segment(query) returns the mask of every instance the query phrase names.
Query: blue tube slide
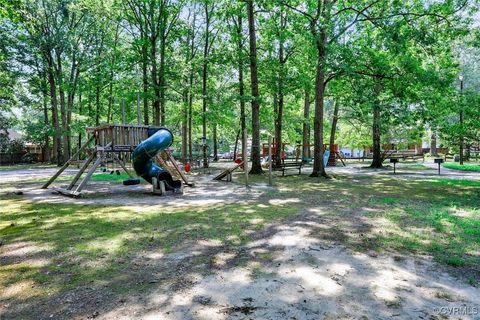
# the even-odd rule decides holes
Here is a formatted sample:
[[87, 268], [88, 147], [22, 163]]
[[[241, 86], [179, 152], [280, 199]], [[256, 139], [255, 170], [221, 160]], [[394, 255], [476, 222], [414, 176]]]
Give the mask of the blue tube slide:
[[324, 167], [326, 167], [328, 163], [328, 161], [330, 154], [330, 150], [325, 150], [323, 156]]
[[133, 152], [132, 159], [133, 167], [137, 175], [141, 177], [148, 182], [152, 184], [152, 178], [155, 177], [160, 180], [173, 181], [171, 174], [166, 170], [157, 165], [154, 161], [155, 156], [161, 151], [171, 146], [173, 142], [173, 135], [170, 130], [164, 128], [160, 128], [149, 137], [138, 145]]

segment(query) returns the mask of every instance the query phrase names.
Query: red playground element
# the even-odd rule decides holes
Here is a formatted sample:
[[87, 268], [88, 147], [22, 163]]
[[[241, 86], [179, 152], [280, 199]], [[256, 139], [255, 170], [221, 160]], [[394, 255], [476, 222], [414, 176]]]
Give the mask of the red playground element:
[[[262, 157], [268, 157], [268, 143], [263, 143], [262, 146]], [[282, 148], [281, 159], [284, 160], [286, 159], [286, 155], [285, 148], [287, 144], [286, 143], [282, 143]], [[277, 144], [276, 142], [272, 142], [271, 153], [272, 151], [272, 153], [273, 158], [277, 151]]]
[[239, 164], [243, 162], [244, 161], [240, 158], [238, 158], [233, 161], [238, 164]]
[[185, 172], [188, 173], [190, 170], [190, 164], [191, 163], [187, 162], [184, 167]]
[[[338, 144], [331, 144], [329, 145], [330, 151], [330, 155], [328, 161], [328, 165], [331, 166], [336, 166], [337, 158], [338, 158], [339, 150]], [[326, 145], [324, 145], [324, 150], [326, 149]]]
[[[330, 154], [328, 162], [328, 166], [336, 166], [337, 164], [337, 160], [340, 160], [344, 166], [346, 166], [345, 162], [340, 153], [340, 150], [338, 144], [324, 144], [323, 147], [323, 151], [328, 150], [326, 149], [330, 150]], [[314, 145], [312, 144], [307, 144], [305, 145], [301, 144], [297, 144], [296, 159], [296, 161], [299, 161], [300, 155], [303, 149], [306, 148], [308, 152], [308, 154], [313, 155], [313, 149]], [[302, 158], [303, 159], [307, 158], [304, 154]]]

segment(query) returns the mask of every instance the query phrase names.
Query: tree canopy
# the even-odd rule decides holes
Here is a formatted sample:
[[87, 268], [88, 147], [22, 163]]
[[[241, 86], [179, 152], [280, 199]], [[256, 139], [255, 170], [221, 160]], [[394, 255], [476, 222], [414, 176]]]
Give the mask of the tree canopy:
[[[85, 138], [85, 127], [108, 123], [134, 123], [166, 126], [174, 132], [177, 150], [184, 162], [211, 152], [216, 159], [219, 153], [229, 151], [246, 129], [251, 140], [252, 173], [260, 173], [261, 144], [271, 135], [277, 144], [303, 145], [304, 156], [311, 151], [307, 145], [313, 144], [313, 176], [326, 176], [322, 158], [325, 145], [336, 143], [352, 149], [372, 148], [373, 157], [372, 167], [381, 167], [383, 145], [391, 143], [398, 144], [436, 139], [455, 150], [477, 144], [480, 138], [480, 37], [478, 12], [479, 2], [475, 0], [430, 1], [424, 0], [321, 0], [317, 1], [281, 0], [214, 1], [206, 0], [1, 0], [0, 15], [0, 112], [31, 141], [43, 147], [46, 157], [59, 164], [67, 160]], [[281, 163], [281, 148], [276, 148], [275, 163]], [[199, 150], [203, 138], [213, 147]]]

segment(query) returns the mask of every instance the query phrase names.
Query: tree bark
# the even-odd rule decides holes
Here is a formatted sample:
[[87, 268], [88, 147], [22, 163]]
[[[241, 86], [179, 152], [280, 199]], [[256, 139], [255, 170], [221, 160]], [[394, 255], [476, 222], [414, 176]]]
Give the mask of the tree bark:
[[188, 141], [188, 105], [189, 107], [188, 100], [189, 102], [188, 95], [188, 89], [187, 85], [188, 83], [188, 79], [184, 83], [184, 89], [182, 95], [183, 104], [182, 113], [182, 132], [181, 155], [181, 162], [185, 165], [187, 161]]
[[107, 115], [107, 123], [111, 123], [112, 112], [113, 98], [113, 94], [114, 72], [114, 68], [116, 61], [116, 50], [118, 42], [118, 33], [120, 24], [117, 24], [116, 30], [115, 33], [115, 39], [113, 49], [113, 55], [111, 64], [110, 68], [111, 68], [109, 76], [108, 100]]
[[431, 139], [431, 143], [430, 154], [433, 156], [438, 156], [437, 148], [437, 144], [436, 133], [433, 129], [432, 131]]
[[160, 93], [159, 84], [157, 76], [157, 72], [156, 51], [156, 40], [153, 38], [151, 38], [151, 51], [150, 55], [151, 61], [151, 73], [152, 81], [154, 92], [153, 109], [154, 113], [154, 125], [159, 125], [160, 123]]
[[[67, 92], [68, 92], [67, 97], [67, 127], [70, 128], [72, 117], [73, 108], [74, 100], [77, 88], [78, 81], [80, 74], [79, 62], [76, 57], [76, 52], [73, 55], [70, 73], [69, 84]], [[72, 150], [71, 141], [71, 135], [68, 131], [67, 138], [67, 148], [69, 151]]]
[[251, 103], [252, 113], [252, 139], [251, 154], [252, 166], [249, 174], [259, 174], [263, 173], [260, 157], [261, 157], [260, 150], [260, 138], [259, 99], [257, 59], [256, 34], [255, 28], [254, 5], [252, 0], [247, 0], [248, 21], [250, 52], [250, 70], [252, 99]]
[[[235, 141], [233, 157], [233, 161], [236, 161], [237, 157], [238, 147], [238, 141], [240, 137], [240, 132], [242, 131], [238, 130]], [[243, 138], [242, 141], [243, 143]]]
[[337, 127], [339, 108], [339, 104], [338, 101], [334, 101], [334, 109], [332, 123], [330, 137], [330, 150], [329, 161], [328, 159], [329, 164], [335, 165], [336, 161], [335, 144], [336, 131]]
[[65, 99], [65, 95], [63, 77], [63, 69], [62, 64], [61, 55], [58, 51], [56, 54], [57, 63], [57, 67], [56, 71], [57, 75], [57, 79], [58, 91], [60, 99], [60, 111], [62, 131], [62, 145], [63, 155], [57, 160], [62, 166], [64, 162], [70, 158], [70, 152], [68, 149], [68, 140], [69, 130], [67, 122], [67, 115]]
[[97, 81], [95, 89], [95, 102], [96, 106], [95, 117], [95, 122], [97, 127], [100, 123], [100, 85]]
[[193, 159], [193, 148], [192, 129], [193, 109], [193, 95], [192, 91], [193, 79], [193, 71], [190, 77], [190, 81], [189, 85], [190, 89], [188, 107], [188, 152], [190, 161], [194, 160]]
[[315, 105], [314, 128], [314, 158], [313, 169], [311, 177], [318, 177], [320, 176], [327, 177], [323, 160], [323, 156], [324, 152], [323, 147], [323, 129], [324, 107], [325, 74], [326, 52], [327, 37], [325, 29], [321, 29], [316, 39], [316, 46], [318, 55], [316, 71], [315, 94]]
[[58, 115], [58, 103], [57, 96], [56, 83], [54, 73], [53, 58], [50, 52], [46, 53], [46, 58], [48, 65], [47, 71], [47, 75], [49, 86], [49, 90], [51, 106], [52, 118], [52, 123], [54, 131], [53, 144], [53, 152], [51, 160], [59, 165], [62, 165], [61, 160], [63, 157], [62, 152], [60, 131]]
[[165, 95], [166, 86], [165, 73], [165, 64], [166, 44], [166, 40], [164, 36], [162, 34], [160, 41], [160, 57], [159, 78], [159, 82], [160, 104], [160, 124], [161, 126], [165, 126], [166, 120]]
[[[194, 73], [195, 69], [191, 66], [189, 71], [188, 92], [188, 106], [187, 110], [188, 126], [188, 153], [189, 161], [193, 161], [193, 154], [192, 129], [193, 107], [193, 89]], [[194, 10], [193, 24], [191, 27], [191, 31], [190, 54], [190, 62], [194, 58], [195, 54], [195, 39], [196, 17], [196, 13]]]
[[373, 121], [372, 130], [373, 152], [373, 160], [370, 166], [372, 168], [383, 168], [383, 161], [381, 153], [381, 107], [379, 98], [380, 90], [380, 86], [379, 79], [374, 78], [374, 89], [373, 110]]
[[[47, 84], [48, 80], [46, 73], [42, 73], [42, 84], [43, 102], [44, 124], [46, 130], [49, 126], [48, 107], [48, 88]], [[42, 149], [42, 152], [43, 162], [46, 162], [50, 160], [50, 141], [49, 136], [47, 131], [45, 131], [44, 138], [44, 145]]]
[[304, 106], [304, 112], [303, 117], [304, 115], [303, 130], [303, 142], [302, 140], [303, 147], [302, 154], [304, 159], [307, 158], [311, 158], [310, 147], [309, 148], [310, 140], [310, 93], [308, 88], [305, 89]]
[[[239, 135], [241, 135], [242, 149], [242, 153], [247, 147], [247, 141], [244, 140], [244, 133], [246, 128], [245, 107], [245, 94], [244, 73], [243, 42], [242, 35], [243, 25], [242, 16], [240, 13], [238, 16], [237, 34], [238, 40], [237, 38], [238, 44], [237, 42], [238, 48], [238, 77], [239, 85], [240, 107], [240, 125], [241, 129], [237, 136], [237, 140]], [[236, 159], [236, 147], [235, 149], [234, 160]]]
[[[274, 165], [278, 167], [282, 164], [283, 143], [282, 138], [282, 132], [284, 101], [284, 66], [286, 62], [285, 54], [284, 41], [283, 36], [280, 31], [278, 35], [279, 41], [279, 51], [278, 60], [279, 64], [278, 81], [278, 91], [277, 95], [278, 99], [278, 104], [276, 109], [275, 130], [275, 135], [274, 133], [276, 147], [274, 157]], [[283, 30], [286, 26], [286, 18], [282, 11], [280, 14], [280, 28]]]
[[[208, 61], [209, 41], [210, 13], [208, 9], [208, 4], [206, 1], [204, 6], [205, 12], [205, 38], [203, 55], [202, 68], [202, 136], [203, 134], [202, 140], [206, 141], [207, 133], [207, 83]], [[207, 147], [206, 143], [202, 146], [203, 150], [203, 167], [206, 168], [208, 167], [208, 160]]]
[[[189, 113], [189, 94], [190, 90], [189, 85], [189, 74], [185, 74], [183, 81], [183, 85], [184, 87], [182, 93], [183, 106], [182, 115], [182, 141], [181, 148], [182, 160], [181, 160], [184, 165], [187, 161], [188, 143], [188, 125], [189, 121], [188, 117]], [[191, 60], [190, 53], [190, 47], [189, 47], [185, 55], [185, 66], [187, 66]], [[187, 44], [190, 46], [192, 34], [190, 29], [187, 36]]]
[[215, 123], [213, 126], [213, 161], [218, 161], [218, 143], [217, 130], [217, 126]]
[[149, 125], [149, 113], [148, 90], [148, 50], [147, 46], [146, 41], [147, 40], [144, 32], [143, 31], [141, 35], [142, 43], [142, 73], [143, 95], [143, 109], [144, 121], [144, 125]]
[[[82, 93], [80, 90], [79, 97], [79, 114], [82, 115], [83, 108], [82, 107]], [[78, 149], [80, 149], [82, 145], [82, 133], [80, 130], [78, 137]], [[80, 159], [81, 155], [79, 153], [78, 159]]]

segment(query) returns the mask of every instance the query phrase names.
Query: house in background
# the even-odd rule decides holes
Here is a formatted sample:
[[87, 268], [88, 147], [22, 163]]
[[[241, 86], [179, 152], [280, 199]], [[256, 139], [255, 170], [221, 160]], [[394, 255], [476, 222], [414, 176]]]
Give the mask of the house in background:
[[[0, 153], [0, 165], [20, 163], [26, 158], [23, 157], [27, 154], [33, 154], [29, 157], [29, 161], [43, 161], [43, 156], [41, 147], [40, 147], [34, 143], [28, 142], [24, 142], [24, 146], [23, 150], [20, 150], [16, 152], [4, 152]], [[23, 135], [19, 132], [12, 129], [7, 129], [8, 137], [9, 141], [19, 140], [23, 140]]]

